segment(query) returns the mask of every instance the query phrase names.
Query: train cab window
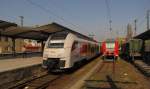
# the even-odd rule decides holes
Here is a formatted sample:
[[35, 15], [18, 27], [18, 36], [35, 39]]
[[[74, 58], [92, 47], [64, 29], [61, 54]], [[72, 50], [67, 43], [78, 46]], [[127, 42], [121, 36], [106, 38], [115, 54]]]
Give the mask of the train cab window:
[[78, 47], [78, 42], [75, 41], [72, 46], [72, 50], [71, 48], [72, 51]]
[[49, 43], [48, 46], [48, 48], [63, 48], [64, 47], [64, 43]]
[[115, 43], [106, 43], [106, 48], [110, 49], [114, 49], [115, 45]]

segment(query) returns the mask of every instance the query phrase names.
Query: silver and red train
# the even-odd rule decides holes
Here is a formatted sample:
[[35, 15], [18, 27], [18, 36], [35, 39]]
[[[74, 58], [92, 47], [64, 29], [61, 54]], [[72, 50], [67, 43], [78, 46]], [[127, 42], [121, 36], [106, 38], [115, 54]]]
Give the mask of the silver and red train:
[[85, 39], [83, 36], [74, 34], [69, 32], [59, 32], [55, 34], [49, 36], [48, 40], [47, 40], [44, 48], [43, 59], [43, 67], [48, 69], [50, 71], [69, 69], [70, 69], [75, 66], [77, 66], [82, 62], [86, 60], [90, 60], [92, 58], [96, 56], [100, 53], [100, 49], [99, 45], [96, 41], [89, 39], [85, 37]]

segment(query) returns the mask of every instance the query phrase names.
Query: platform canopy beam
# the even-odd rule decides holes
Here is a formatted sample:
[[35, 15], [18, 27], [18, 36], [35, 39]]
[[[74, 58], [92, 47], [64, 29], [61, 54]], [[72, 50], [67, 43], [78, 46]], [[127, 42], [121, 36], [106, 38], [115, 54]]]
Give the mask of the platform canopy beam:
[[3, 29], [13, 26], [15, 26], [16, 28], [17, 24], [9, 22], [8, 22], [1, 20], [0, 21], [0, 29]]

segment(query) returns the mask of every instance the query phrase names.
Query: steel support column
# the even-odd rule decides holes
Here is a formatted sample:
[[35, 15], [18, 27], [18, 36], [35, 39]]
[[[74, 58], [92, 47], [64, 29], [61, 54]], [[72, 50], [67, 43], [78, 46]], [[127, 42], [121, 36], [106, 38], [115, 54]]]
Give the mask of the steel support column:
[[15, 47], [16, 49], [15, 40], [17, 39], [13, 38], [12, 39], [12, 52], [14, 57], [16, 54], [16, 52]]
[[41, 51], [43, 54], [44, 47], [44, 43], [45, 42], [41, 41]]

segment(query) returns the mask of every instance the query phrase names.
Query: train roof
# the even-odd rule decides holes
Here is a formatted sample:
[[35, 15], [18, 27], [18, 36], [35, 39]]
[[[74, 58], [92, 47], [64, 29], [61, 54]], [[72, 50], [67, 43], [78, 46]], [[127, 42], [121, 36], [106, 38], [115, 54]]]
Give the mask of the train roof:
[[58, 24], [54, 22], [55, 23], [51, 23], [58, 26], [62, 28], [62, 31], [66, 31], [74, 34], [80, 38], [92, 41], [97, 42], [95, 40], [91, 38], [80, 33], [75, 31], [63, 26]]
[[18, 38], [29, 39], [37, 40], [46, 41], [49, 36], [49, 35], [59, 32], [63, 31], [70, 32], [76, 35], [80, 38], [96, 42], [96, 41], [91, 38], [84, 35], [78, 32], [72, 30], [59, 24], [54, 22], [50, 24], [44, 25], [37, 27], [25, 27], [17, 26], [17, 24], [13, 23], [0, 20], [0, 35], [3, 36], [14, 38]]
[[134, 37], [135, 38], [139, 39], [146, 40], [150, 39], [150, 29]]

